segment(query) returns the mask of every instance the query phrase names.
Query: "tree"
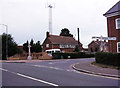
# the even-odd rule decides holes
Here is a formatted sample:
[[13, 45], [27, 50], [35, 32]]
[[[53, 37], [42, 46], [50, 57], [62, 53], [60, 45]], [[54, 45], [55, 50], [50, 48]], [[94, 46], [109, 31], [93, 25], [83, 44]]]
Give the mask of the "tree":
[[42, 52], [42, 48], [40, 44], [40, 41], [38, 41], [35, 45], [34, 50], [35, 48], [35, 52]]
[[28, 39], [27, 42], [23, 44], [23, 50], [27, 52], [28, 52]]
[[4, 33], [2, 35], [2, 59], [4, 60], [8, 59], [6, 57], [6, 36], [8, 37], [8, 41], [7, 39], [8, 43], [8, 57], [12, 56], [18, 53], [21, 53], [20, 49], [18, 48], [16, 43], [13, 39], [10, 34], [7, 35]]
[[74, 52], [75, 51], [76, 52], [80, 52], [79, 46], [77, 45], [76, 44]]
[[34, 43], [33, 39], [31, 39], [30, 43], [31, 47]]
[[[40, 44], [40, 41], [36, 41], [38, 42], [36, 43], [35, 44], [32, 38], [30, 42], [31, 48], [31, 53], [36, 52], [36, 53], [41, 52], [42, 52], [42, 48]], [[28, 51], [28, 40], [27, 42], [23, 44], [23, 51], [24, 49], [27, 53]]]
[[61, 30], [60, 36], [64, 36], [73, 37], [73, 35], [69, 33], [71, 32], [66, 28], [65, 28]]

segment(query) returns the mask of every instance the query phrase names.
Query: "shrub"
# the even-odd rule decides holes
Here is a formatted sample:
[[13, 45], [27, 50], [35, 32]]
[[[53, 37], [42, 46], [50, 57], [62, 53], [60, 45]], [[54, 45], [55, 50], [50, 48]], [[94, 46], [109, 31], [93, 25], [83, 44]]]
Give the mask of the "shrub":
[[109, 65], [120, 66], [119, 61], [120, 63], [120, 53], [108, 53], [98, 52], [100, 53], [96, 53], [95, 56], [96, 63], [99, 63]]
[[78, 52], [80, 53], [74, 52], [72, 53], [53, 53], [52, 55], [54, 60], [55, 59], [61, 59], [59, 58], [63, 59], [67, 59], [70, 58], [68, 59], [77, 58], [87, 58], [94, 57], [94, 54], [86, 54], [83, 52]]

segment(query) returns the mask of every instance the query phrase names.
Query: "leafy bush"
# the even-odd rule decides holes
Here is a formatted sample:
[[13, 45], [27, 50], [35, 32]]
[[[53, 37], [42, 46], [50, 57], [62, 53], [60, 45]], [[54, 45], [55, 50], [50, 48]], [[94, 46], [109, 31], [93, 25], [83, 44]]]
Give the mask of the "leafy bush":
[[7, 60], [6, 55], [6, 36], [7, 38], [7, 51], [8, 57], [10, 57], [16, 54], [19, 54], [23, 52], [17, 47], [17, 44], [14, 40], [11, 34], [6, 34], [4, 33], [0, 36], [2, 39], [1, 43], [2, 41], [1, 45], [2, 43], [2, 49], [1, 47], [2, 51], [2, 60]]
[[75, 53], [53, 53], [52, 55], [54, 60], [55, 59], [61, 59], [59, 58], [63, 59], [67, 59], [70, 58], [68, 59], [77, 58], [87, 58], [94, 57], [94, 54], [86, 54], [83, 52], [78, 52], [80, 53], [73, 52]]
[[119, 61], [120, 63], [120, 53], [113, 53], [115, 54], [111, 53], [107, 53], [99, 52], [100, 53], [96, 53], [95, 56], [96, 63], [99, 63], [109, 65], [120, 66]]

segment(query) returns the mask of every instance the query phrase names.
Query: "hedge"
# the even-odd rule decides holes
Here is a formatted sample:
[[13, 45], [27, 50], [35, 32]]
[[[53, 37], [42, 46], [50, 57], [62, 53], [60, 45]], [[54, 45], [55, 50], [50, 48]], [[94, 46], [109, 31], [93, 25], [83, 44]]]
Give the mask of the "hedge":
[[94, 54], [86, 54], [83, 52], [76, 53], [74, 52], [72, 53], [53, 53], [52, 55], [54, 60], [55, 59], [67, 59], [80, 58], [87, 58], [94, 57]]
[[96, 53], [95, 56], [96, 63], [99, 63], [107, 65], [120, 66], [119, 62], [120, 64], [120, 53], [108, 53], [98, 52], [100, 53]]

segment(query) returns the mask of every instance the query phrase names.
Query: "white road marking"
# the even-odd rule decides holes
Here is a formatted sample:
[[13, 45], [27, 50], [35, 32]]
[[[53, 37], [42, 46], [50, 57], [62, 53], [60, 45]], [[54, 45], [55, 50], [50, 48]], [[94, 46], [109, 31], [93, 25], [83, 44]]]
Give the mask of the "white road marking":
[[1, 68], [0, 69], [1, 70], [2, 70], [7, 72], [8, 70]]
[[54, 64], [50, 62], [49, 64]]
[[42, 65], [33, 65], [31, 66], [40, 67], [47, 68], [57, 70], [61, 71], [74, 72], [74, 70], [68, 69], [63, 69], [55, 67], [46, 66]]
[[64, 63], [66, 63], [71, 60], [63, 60], [61, 61], [56, 61], [47, 63], [50, 64], [54, 64], [59, 63], [57, 64], [61, 63], [59, 64]]
[[35, 78], [25, 75], [18, 73], [12, 72], [2, 68], [0, 68], [0, 70], [6, 71], [11, 73], [14, 74], [15, 74], [22, 77], [30, 79], [36, 81], [40, 82], [54, 86], [59, 86], [59, 85], [49, 82]]
[[42, 65], [33, 65], [31, 66], [40, 67], [47, 68], [57, 70], [63, 71], [74, 72], [74, 70], [68, 69], [63, 69], [55, 67], [46, 66]]
[[46, 66], [42, 65], [33, 65], [31, 66], [39, 67], [48, 68], [56, 70], [63, 70], [63, 69], [55, 67]]
[[73, 72], [75, 70], [72, 70], [68, 69], [67, 71], [69, 72]]
[[38, 79], [28, 76], [18, 73], [17, 74], [17, 75], [27, 78], [40, 82], [54, 86], [58, 86], [58, 85], [48, 82]]

